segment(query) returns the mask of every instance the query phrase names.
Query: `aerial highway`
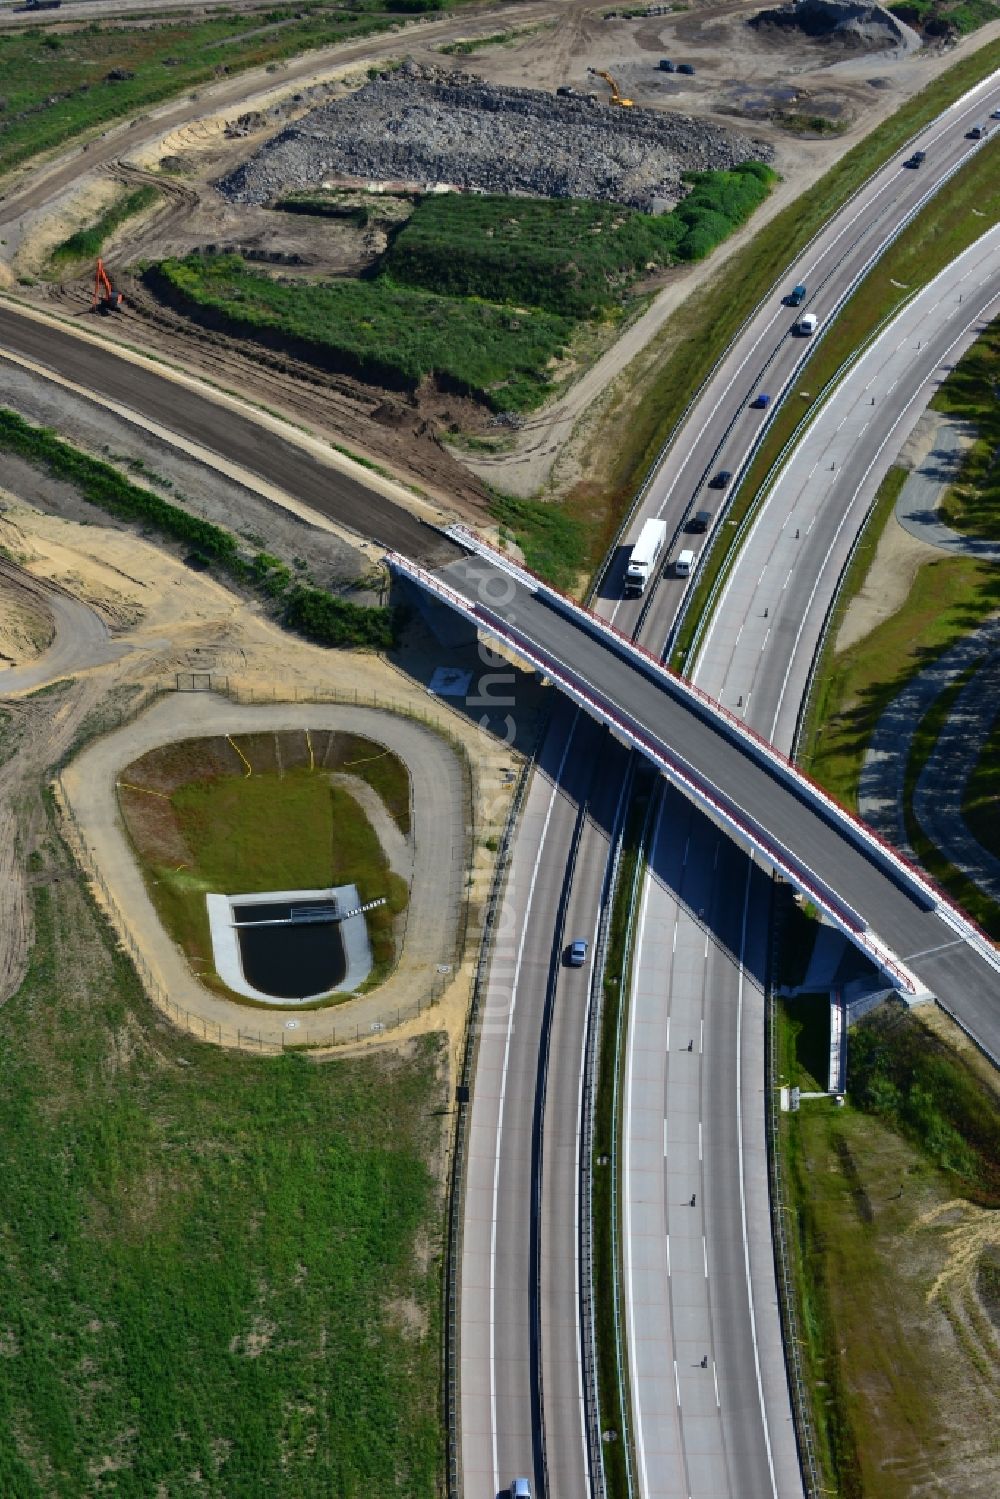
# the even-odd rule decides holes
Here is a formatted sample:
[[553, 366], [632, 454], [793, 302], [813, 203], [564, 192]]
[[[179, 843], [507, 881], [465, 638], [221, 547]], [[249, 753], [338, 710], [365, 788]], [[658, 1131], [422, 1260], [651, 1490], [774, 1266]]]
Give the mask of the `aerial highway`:
[[[691, 509], [704, 502], [703, 482], [723, 463], [738, 469], [739, 440], [747, 454], [761, 426], [761, 415], [744, 410], [772, 354], [795, 366], [800, 342], [787, 337], [793, 314], [780, 304], [777, 287], [773, 298], [753, 317], [697, 402], [653, 478], [626, 536], [631, 540], [646, 517], [661, 514], [676, 535]], [[859, 271], [876, 257], [917, 203], [925, 201], [971, 146], [964, 136], [971, 123], [997, 104], [996, 78], [946, 114], [915, 144], [931, 146], [922, 174], [902, 167], [903, 154], [888, 165], [825, 230], [783, 279], [782, 287], [826, 269], [825, 293], [835, 305]], [[534, 1473], [539, 1488], [547, 1477], [550, 1493], [578, 1492], [561, 1484], [559, 1462], [564, 1450], [579, 1452], [579, 1420], [558, 1440], [553, 1421], [546, 1422], [547, 1462], [543, 1472], [537, 1445], [524, 1439], [541, 1401], [547, 1404], [554, 1395], [532, 1383], [510, 1388], [520, 1372], [481, 1361], [482, 1343], [462, 1337], [462, 1457], [468, 1494], [484, 1491], [515, 1473]], [[566, 873], [556, 839], [545, 845], [533, 844], [524, 870], [509, 892], [510, 919], [534, 942], [545, 942], [545, 911], [536, 912], [530, 891], [560, 883]], [[508, 1055], [531, 1057], [540, 1045], [544, 1016], [538, 995], [523, 989], [518, 1000], [518, 1022], [503, 1044]], [[624, 549], [602, 586], [595, 608], [627, 631], [638, 625], [643, 603], [620, 600]], [[664, 583], [653, 597], [640, 638], [655, 649], [661, 648], [679, 603], [680, 586]], [[520, 1321], [510, 1336], [522, 1347], [529, 1345], [534, 1332], [527, 1308], [531, 1280], [500, 1289], [490, 1281], [506, 1308], [520, 1308]], [[757, 1183], [757, 1196], [746, 1209], [768, 1228], [762, 1153], [762, 1110], [760, 1119], [757, 1138], [747, 1153], [746, 1181]], [[743, 1079], [760, 1074], [763, 1062], [761, 1011], [748, 1017], [743, 1033]], [[483, 1151], [479, 1170], [503, 1158], [504, 1170], [515, 1170], [511, 1157], [531, 1144], [513, 1132]], [[772, 1364], [781, 1356], [774, 1305], [758, 1307], [757, 1330]], [[744, 1368], [754, 1363], [746, 1333], [750, 1316], [745, 1277], [742, 1321], [726, 1328], [731, 1349], [741, 1345]], [[726, 1187], [729, 1212], [716, 1218], [720, 1235], [741, 1239], [739, 1198]], [[541, 1234], [572, 1254], [574, 1234], [565, 1224], [548, 1218]], [[567, 1364], [557, 1408], [570, 1411], [580, 1367]], [[756, 1470], [771, 1476], [762, 1421], [757, 1419]], [[778, 1408], [772, 1427], [780, 1434], [787, 1417], [787, 1392], [771, 1396]], [[585, 838], [577, 850], [577, 878], [602, 852], [591, 853]], [[530, 823], [537, 826], [542, 791], [529, 792]], [[503, 1402], [483, 1402], [483, 1391], [508, 1386]], [[485, 1199], [470, 1187], [468, 1224]], [[570, 1303], [577, 1291], [568, 1275], [558, 1291]], [[480, 1066], [497, 1042], [484, 1033], [480, 1050]], [[468, 1308], [463, 1300], [463, 1319], [485, 1314], [480, 1303]], [[731, 1159], [736, 1139], [731, 1129], [728, 1146], [713, 1157]], [[581, 1006], [575, 1013], [581, 1039], [587, 1018]], [[553, 1094], [557, 1085], [554, 1060], [546, 1079]], [[596, 912], [576, 923], [580, 931], [595, 924]], [[485, 1105], [474, 1100], [472, 1118], [478, 1125]], [[772, 361], [767, 379], [778, 393]], [[541, 937], [531, 936], [536, 921], [544, 927]], [[730, 1046], [730, 1070], [740, 1066]], [[731, 449], [718, 446], [728, 432]], [[477, 1181], [477, 1167], [470, 1167], [470, 1183]], [[515, 853], [515, 869], [519, 871], [520, 842]], [[729, 1085], [719, 1081], [719, 1097]]]
[[[522, 980], [515, 997], [511, 971], [491, 983], [490, 1021], [480, 1042], [480, 1076], [522, 1081], [499, 1110], [477, 1086], [471, 1122], [479, 1132], [466, 1201], [489, 1205], [492, 1252], [483, 1283], [471, 1274], [463, 1301], [463, 1461], [469, 1494], [521, 1472], [535, 1474], [538, 1490], [576, 1495], [583, 1453], [579, 1361], [549, 1357], [538, 1345], [538, 1327], [559, 1328], [562, 1339], [578, 1308], [576, 1223], [567, 1219], [565, 1189], [530, 1198], [542, 1142], [577, 1140], [565, 1117], [578, 1095], [579, 1062], [588, 1004], [556, 1004], [573, 974], [554, 976], [554, 926], [572, 854], [575, 870], [562, 908], [575, 936], [595, 930], [616, 774], [613, 765], [595, 792], [589, 777], [599, 765], [587, 721], [557, 723], [541, 758], [549, 779], [537, 775], [529, 797], [508, 894]], [[762, 386], [775, 397], [788, 381], [807, 342], [789, 336], [794, 314], [779, 302], [784, 285], [805, 279], [810, 294], [806, 306], [824, 319], [907, 217], [974, 148], [964, 131], [999, 102], [995, 78], [944, 115], [918, 142], [929, 154], [919, 171], [892, 162], [829, 224], [750, 322], [721, 363], [659, 467], [635, 520], [660, 513], [676, 533], [718, 466], [738, 471], [763, 419], [746, 408], [749, 396]], [[178, 383], [96, 345], [24, 315], [7, 303], [0, 312], [0, 344], [112, 398], [283, 487], [315, 508], [411, 557], [434, 564], [457, 554], [444, 539], [357, 481], [346, 480], [298, 447], [261, 430], [252, 419], [198, 395], [180, 399]], [[522, 589], [516, 602], [554, 650], [568, 644], [571, 668], [576, 669], [579, 632], [558, 617]], [[667, 636], [682, 592], [678, 583], [658, 587], [642, 622], [641, 640], [659, 652]], [[619, 602], [621, 556], [603, 584], [597, 609], [630, 634], [640, 623], [641, 604]], [[922, 958], [920, 967], [964, 983], [960, 942]], [[556, 1044], [548, 1040], [548, 1073], [540, 1080], [537, 1060], [554, 1010], [567, 1020]], [[906, 936], [911, 922], [934, 921], [895, 891], [891, 903]], [[662, 707], [661, 688], [639, 673], [638, 711]], [[600, 642], [587, 638], [588, 666], [604, 661]], [[549, 1267], [543, 1323], [538, 1276], [541, 1265]], [[983, 976], [973, 961], [969, 974], [974, 995], [982, 989]], [[527, 1252], [506, 1252], [513, 1241], [527, 1235]], [[561, 1123], [542, 1122], [550, 1103]], [[473, 1326], [485, 1319], [490, 1330], [484, 1340]]]

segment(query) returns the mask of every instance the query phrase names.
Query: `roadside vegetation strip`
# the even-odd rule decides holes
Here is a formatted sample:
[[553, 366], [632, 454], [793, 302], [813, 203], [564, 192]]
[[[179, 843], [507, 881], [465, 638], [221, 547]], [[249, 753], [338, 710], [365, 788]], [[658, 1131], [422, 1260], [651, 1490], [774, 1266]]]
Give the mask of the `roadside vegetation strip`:
[[74, 485], [82, 497], [96, 507], [123, 520], [147, 524], [169, 540], [191, 548], [187, 560], [197, 567], [215, 566], [235, 580], [278, 602], [286, 625], [318, 643], [331, 646], [366, 646], [386, 648], [394, 642], [395, 620], [391, 610], [360, 605], [294, 581], [290, 566], [267, 552], [244, 555], [236, 536], [126, 479], [118, 469], [63, 442], [52, 430], [31, 425], [15, 413], [0, 407], [0, 451], [13, 452], [58, 478]]
[[1000, 401], [996, 398], [1000, 384], [1000, 320], [995, 320], [961, 359], [930, 402], [935, 410], [961, 419], [974, 431], [975, 441], [965, 456], [958, 477], [943, 499], [940, 509], [942, 520], [955, 529], [976, 538], [1000, 539]]
[[7, 105], [0, 117], [0, 177], [32, 157], [122, 118], [139, 118], [148, 107], [226, 74], [235, 74], [391, 28], [406, 14], [443, 7], [396, 0], [381, 4], [358, 0], [346, 11], [335, 11], [320, 0], [305, 0], [264, 14], [274, 22], [262, 27], [260, 11], [208, 13], [201, 19], [133, 27], [96, 21], [73, 30], [33, 27], [7, 31], [0, 38], [0, 94]]
[[105, 241], [124, 223], [143, 212], [161, 199], [157, 187], [148, 184], [116, 200], [89, 226], [75, 232], [56, 246], [51, 255], [51, 261], [56, 265], [81, 260], [92, 260], [101, 254]]
[[320, 1063], [296, 1055], [262, 1060], [201, 1043], [168, 1025], [147, 1001], [132, 966], [86, 894], [51, 826], [34, 856], [35, 943], [27, 979], [5, 1006], [0, 1097], [1, 1236], [4, 1244], [0, 1302], [6, 1354], [0, 1361], [0, 1490], [26, 1498], [96, 1492], [109, 1472], [118, 1496], [190, 1491], [417, 1498], [438, 1492], [442, 1470], [439, 1394], [441, 1191], [437, 1181], [446, 1104], [446, 1061], [437, 1037], [418, 1038], [405, 1053]]
[[748, 161], [731, 170], [686, 174], [689, 192], [671, 212], [655, 216], [609, 203], [571, 198], [540, 200], [495, 196], [442, 195], [423, 198], [392, 243], [382, 262], [383, 271], [395, 280], [449, 295], [531, 306], [582, 320], [620, 310], [635, 280], [650, 268], [701, 259], [746, 221], [766, 197], [778, 175], [762, 162]]
[[807, 385], [811, 403], [805, 410], [797, 389], [790, 389], [773, 417], [725, 516], [729, 525], [718, 529], [702, 566], [672, 652], [672, 661], [683, 667], [695, 637], [706, 625], [705, 609], [737, 559], [731, 524], [738, 528], [761, 504], [778, 476], [774, 466], [790, 443], [814, 420], [826, 400], [830, 400], [861, 349], [899, 309], [1000, 219], [1000, 178], [995, 157], [980, 150], [931, 201], [863, 280], [818, 343], [798, 383]]
[[[739, 329], [775, 282], [775, 267], [788, 266], [840, 207], [923, 126], [961, 95], [1000, 66], [1000, 41], [989, 43], [941, 75], [844, 156], [821, 180], [767, 224], [734, 261], [674, 313], [635, 367], [644, 385], [638, 401], [629, 400], [627, 422], [618, 424], [613, 406], [604, 423], [614, 427], [614, 440], [603, 444], [611, 459], [602, 474], [601, 516], [592, 523], [591, 564], [597, 567], [692, 398]], [[578, 497], [570, 496], [570, 506], [594, 513], [593, 482], [578, 485]], [[628, 373], [622, 390], [630, 395]]]
[[[916, 1014], [891, 1005], [865, 1018], [851, 1032], [847, 1105], [806, 1099], [798, 1112], [780, 1115], [779, 1132], [788, 1196], [788, 1236], [799, 1312], [799, 1353], [804, 1357], [825, 1487], [849, 1499], [876, 1492], [885, 1499], [904, 1499], [925, 1473], [950, 1493], [994, 1463], [985, 1422], [981, 1443], [965, 1446], [969, 1410], [987, 1407], [995, 1392], [996, 1355], [988, 1288], [996, 1283], [997, 1249], [988, 1225], [1000, 1202], [1000, 1127], [996, 1096], [965, 1059], [937, 1037]], [[825, 994], [777, 1002], [779, 1064], [782, 1080], [810, 1091], [825, 1088], [829, 1005]]]
[[602, 1430], [615, 1430], [617, 1437], [602, 1446], [607, 1499], [629, 1499], [627, 1442], [631, 1442], [632, 1423], [629, 1417], [628, 1372], [624, 1311], [622, 1305], [619, 1255], [621, 1242], [620, 1191], [615, 1191], [612, 1175], [620, 1170], [616, 1142], [620, 1138], [622, 1042], [626, 1030], [633, 915], [645, 868], [644, 851], [655, 779], [640, 766], [622, 837], [622, 851], [608, 932], [608, 942], [604, 963], [604, 990], [598, 1060], [597, 1091], [593, 1125], [592, 1176], [592, 1239], [595, 1333], [599, 1411]]

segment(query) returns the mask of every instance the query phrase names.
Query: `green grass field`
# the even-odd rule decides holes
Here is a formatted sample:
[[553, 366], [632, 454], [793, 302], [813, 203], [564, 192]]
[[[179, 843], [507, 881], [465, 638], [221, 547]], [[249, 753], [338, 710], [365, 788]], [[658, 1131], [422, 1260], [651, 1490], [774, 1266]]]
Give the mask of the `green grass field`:
[[[391, 968], [395, 953], [393, 922], [408, 902], [406, 881], [391, 872], [375, 832], [357, 801], [343, 787], [332, 785], [326, 773], [300, 765], [280, 772], [264, 770], [253, 774], [215, 774], [178, 785], [166, 793], [148, 790], [149, 773], [142, 774], [137, 790], [132, 767], [122, 775], [119, 794], [125, 820], [159, 916], [200, 977], [214, 986], [222, 983], [212, 970], [212, 945], [205, 901], [206, 893], [245, 894], [277, 889], [313, 889], [354, 882], [363, 902], [386, 896], [387, 903], [366, 916], [377, 980]], [[368, 746], [373, 767], [383, 758], [374, 744]], [[253, 755], [253, 746], [238, 741], [241, 754]], [[197, 742], [188, 748], [197, 757]]]
[[155, 1495], [273, 1496], [277, 1499], [426, 1499], [439, 1491], [443, 1459], [439, 1400], [441, 1197], [436, 1181], [444, 1101], [439, 1044], [430, 1037], [401, 1055], [318, 1063], [298, 1057], [264, 1060], [225, 1053], [177, 1032], [147, 1004], [131, 967], [68, 871], [67, 855], [48, 840], [35, 897], [36, 942], [27, 981], [5, 1006], [0, 1051], [0, 1492], [18, 1499], [74, 1499], [85, 1494], [147, 1499]]

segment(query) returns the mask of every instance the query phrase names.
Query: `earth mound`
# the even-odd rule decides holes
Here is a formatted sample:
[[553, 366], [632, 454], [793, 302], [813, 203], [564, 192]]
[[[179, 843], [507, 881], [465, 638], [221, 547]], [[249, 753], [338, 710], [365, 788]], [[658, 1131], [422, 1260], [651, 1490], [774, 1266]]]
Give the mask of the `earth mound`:
[[846, 50], [869, 51], [900, 47], [909, 50], [911, 46], [919, 44], [913, 33], [891, 13], [877, 4], [853, 3], [849, 0], [799, 0], [793, 3], [759, 12], [746, 23], [757, 31], [797, 31], [812, 40], [838, 45]]

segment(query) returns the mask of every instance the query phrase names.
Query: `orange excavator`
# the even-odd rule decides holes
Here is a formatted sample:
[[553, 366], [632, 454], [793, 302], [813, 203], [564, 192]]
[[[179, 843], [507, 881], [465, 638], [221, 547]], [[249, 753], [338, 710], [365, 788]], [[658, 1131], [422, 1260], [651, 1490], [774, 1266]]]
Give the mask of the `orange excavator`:
[[121, 310], [123, 303], [123, 293], [114, 289], [105, 269], [102, 259], [98, 258], [96, 268], [95, 282], [92, 306], [92, 311], [99, 311], [103, 313]]
[[634, 101], [630, 98], [625, 97], [621, 94], [618, 83], [610, 73], [606, 71], [588, 67], [587, 72], [600, 78], [607, 84], [610, 90], [610, 104], [619, 108], [628, 109], [634, 107]]

